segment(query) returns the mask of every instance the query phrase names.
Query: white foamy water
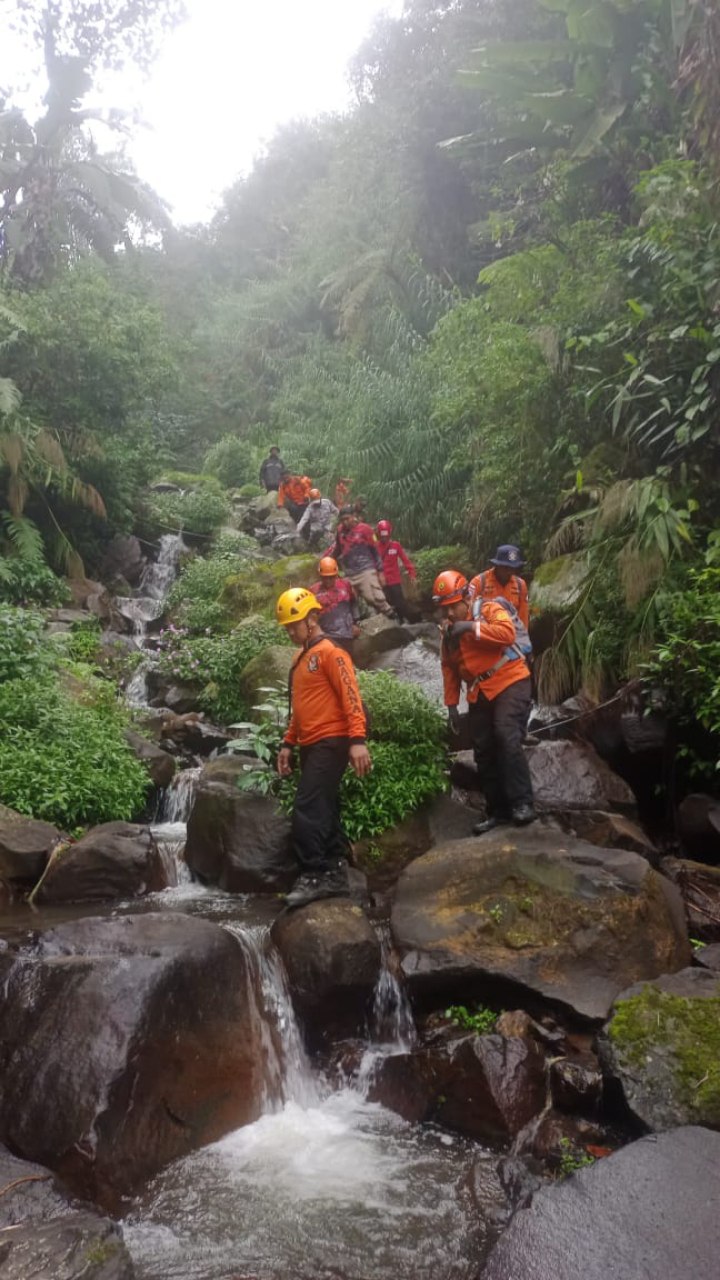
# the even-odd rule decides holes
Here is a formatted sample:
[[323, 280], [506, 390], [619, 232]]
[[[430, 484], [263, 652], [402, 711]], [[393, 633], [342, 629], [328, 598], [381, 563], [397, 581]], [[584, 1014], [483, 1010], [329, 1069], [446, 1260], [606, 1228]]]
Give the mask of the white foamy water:
[[194, 801], [198, 783], [202, 771], [201, 767], [187, 768], [176, 774], [164, 794], [161, 812], [161, 822], [165, 824], [186, 824], [189, 818]]

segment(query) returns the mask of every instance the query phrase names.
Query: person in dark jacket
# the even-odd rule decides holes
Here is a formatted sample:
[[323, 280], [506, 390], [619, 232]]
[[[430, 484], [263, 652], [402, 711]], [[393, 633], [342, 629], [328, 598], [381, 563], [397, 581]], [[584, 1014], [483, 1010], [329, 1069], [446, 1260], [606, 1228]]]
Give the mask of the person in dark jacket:
[[353, 657], [354, 638], [360, 633], [357, 625], [358, 609], [355, 595], [351, 582], [339, 576], [338, 565], [334, 558], [326, 556], [319, 561], [320, 580], [313, 585], [310, 589], [322, 607], [320, 621], [324, 634]]
[[339, 561], [355, 591], [377, 612], [394, 618], [395, 614], [384, 593], [384, 578], [382, 574], [382, 563], [372, 529], [368, 524], [359, 521], [353, 507], [345, 507], [341, 509], [334, 545], [325, 554]]
[[280, 456], [279, 447], [273, 444], [270, 448], [269, 454], [261, 464], [259, 476], [260, 484], [264, 486], [267, 492], [277, 491], [280, 485], [285, 466]]

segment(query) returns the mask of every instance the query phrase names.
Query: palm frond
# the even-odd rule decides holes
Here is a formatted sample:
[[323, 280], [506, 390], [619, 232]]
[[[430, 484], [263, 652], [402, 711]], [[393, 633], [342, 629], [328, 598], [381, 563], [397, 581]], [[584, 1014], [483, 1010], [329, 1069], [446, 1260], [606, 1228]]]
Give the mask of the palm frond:
[[0, 377], [0, 416], [4, 416], [8, 417], [15, 413], [19, 407], [22, 399], [21, 393], [15, 384], [11, 379], [4, 377]]
[[16, 555], [23, 560], [33, 562], [43, 560], [43, 544], [41, 535], [39, 530], [32, 520], [25, 516], [17, 517], [7, 510], [2, 510], [0, 514], [0, 520], [5, 534]]

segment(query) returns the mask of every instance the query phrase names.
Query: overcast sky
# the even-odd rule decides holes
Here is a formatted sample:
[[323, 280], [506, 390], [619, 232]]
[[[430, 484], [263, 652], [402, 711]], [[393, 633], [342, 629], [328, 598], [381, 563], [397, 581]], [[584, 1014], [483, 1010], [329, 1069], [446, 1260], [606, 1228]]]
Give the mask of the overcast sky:
[[[142, 88], [131, 73], [102, 88], [105, 102], [128, 110], [137, 107], [148, 128], [138, 129], [129, 150], [139, 173], [170, 203], [176, 224], [209, 219], [223, 189], [251, 166], [253, 158], [281, 122], [344, 108], [349, 101], [346, 65], [381, 11], [399, 15], [403, 0], [264, 0], [186, 0], [189, 20], [171, 36]], [[0, 39], [0, 86], [18, 84], [18, 53]]]

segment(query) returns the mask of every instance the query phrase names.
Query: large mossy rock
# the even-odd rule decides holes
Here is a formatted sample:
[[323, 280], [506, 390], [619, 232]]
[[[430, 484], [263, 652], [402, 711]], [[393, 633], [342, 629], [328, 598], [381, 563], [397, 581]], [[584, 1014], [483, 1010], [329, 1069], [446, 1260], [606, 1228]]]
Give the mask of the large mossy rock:
[[699, 1127], [685, 1127], [635, 1142], [556, 1185], [536, 1191], [530, 1207], [517, 1212], [489, 1256], [482, 1273], [482, 1280], [688, 1280], [717, 1276], [720, 1251], [720, 1135]]
[[57, 828], [50, 823], [26, 817], [5, 806], [0, 805], [0, 879], [33, 885], [41, 875], [51, 853], [60, 840], [61, 835]]
[[194, 803], [188, 822], [185, 858], [188, 865], [204, 882], [214, 884], [231, 893], [276, 893], [288, 890], [299, 872], [292, 851], [289, 819], [281, 811], [273, 798], [239, 790], [237, 781], [245, 772], [247, 761], [240, 757], [219, 757], [205, 766], [198, 782]]
[[294, 648], [278, 644], [269, 646], [249, 662], [242, 670], [239, 681], [241, 693], [248, 706], [252, 708], [266, 700], [262, 690], [269, 688], [287, 689], [291, 666], [298, 651]]
[[372, 660], [382, 653], [398, 650], [411, 643], [414, 637], [407, 627], [380, 614], [376, 614], [360, 621], [360, 634], [354, 644], [354, 661], [356, 666], [363, 669], [369, 666]]
[[167, 888], [169, 881], [168, 867], [149, 828], [122, 822], [114, 822], [98, 825], [75, 843], [58, 852], [49, 867], [37, 895], [37, 900], [47, 903], [98, 901], [140, 896]]
[[588, 1019], [606, 1019], [613, 1001], [630, 983], [676, 970], [687, 964], [690, 953], [678, 891], [640, 856], [626, 851], [601, 849], [540, 826], [518, 830], [505, 829], [479, 839], [457, 840], [426, 853], [405, 869], [398, 882], [391, 927], [411, 989], [420, 997], [464, 996], [469, 989], [485, 994], [491, 986], [512, 983]]
[[684, 1124], [699, 1124], [716, 1129], [720, 1128], [720, 974], [703, 968], [688, 968], [678, 973], [662, 976], [652, 982], [634, 985], [619, 996], [607, 1028], [605, 1046], [610, 1071], [620, 1081], [625, 1099], [632, 1113], [652, 1130], [662, 1130]]
[[169, 1162], [259, 1116], [263, 1100], [263, 1049], [244, 951], [230, 934], [215, 924], [185, 915], [149, 913], [115, 918], [88, 918], [63, 924], [34, 936], [29, 944], [10, 945], [0, 957], [4, 997], [0, 1013], [0, 1138], [24, 1158], [40, 1162], [58, 1172], [73, 1190], [110, 1206]]
[[381, 966], [381, 949], [377, 936], [361, 908], [347, 899], [324, 899], [297, 910], [282, 913], [272, 926], [272, 937], [284, 963], [293, 1000], [304, 1020], [314, 1032], [338, 1034], [361, 1033], [364, 1029]]
[[570, 553], [545, 562], [538, 566], [534, 573], [530, 591], [530, 602], [541, 613], [549, 612], [560, 616], [566, 613], [578, 600], [584, 579], [587, 575], [587, 558], [582, 554]]

